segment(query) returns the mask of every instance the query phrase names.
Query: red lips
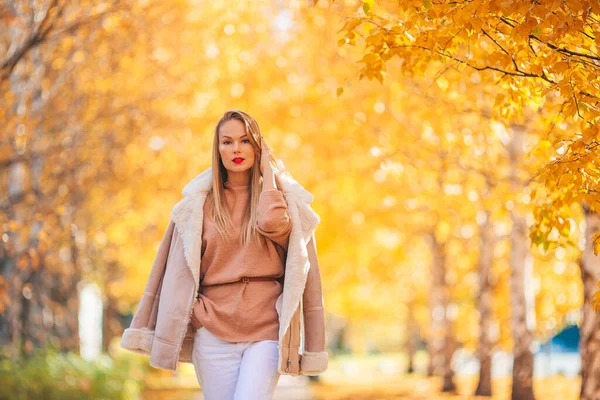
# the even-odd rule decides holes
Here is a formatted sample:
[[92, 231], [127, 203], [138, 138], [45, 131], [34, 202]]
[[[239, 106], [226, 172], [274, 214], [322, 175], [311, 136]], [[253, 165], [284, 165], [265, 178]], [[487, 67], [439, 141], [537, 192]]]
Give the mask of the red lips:
[[244, 160], [243, 158], [237, 157], [236, 159], [235, 157], [232, 161], [236, 164], [241, 164]]

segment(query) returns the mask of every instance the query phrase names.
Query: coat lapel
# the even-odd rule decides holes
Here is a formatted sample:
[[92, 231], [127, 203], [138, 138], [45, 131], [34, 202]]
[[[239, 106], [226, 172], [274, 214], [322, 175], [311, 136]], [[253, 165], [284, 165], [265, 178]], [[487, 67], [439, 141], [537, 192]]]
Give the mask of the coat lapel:
[[[301, 299], [310, 266], [306, 247], [320, 221], [319, 216], [309, 207], [314, 197], [291, 177], [275, 172], [282, 183], [282, 190], [288, 206], [288, 211], [292, 220], [292, 229], [290, 236], [286, 261], [283, 294], [281, 306], [279, 338], [282, 338], [288, 327]], [[184, 188], [182, 192], [184, 197], [172, 208], [171, 215], [182, 240], [185, 260], [194, 280], [195, 293], [198, 289], [200, 272], [201, 244], [203, 221], [203, 206], [209, 191], [212, 187], [212, 168], [208, 168], [190, 181]]]

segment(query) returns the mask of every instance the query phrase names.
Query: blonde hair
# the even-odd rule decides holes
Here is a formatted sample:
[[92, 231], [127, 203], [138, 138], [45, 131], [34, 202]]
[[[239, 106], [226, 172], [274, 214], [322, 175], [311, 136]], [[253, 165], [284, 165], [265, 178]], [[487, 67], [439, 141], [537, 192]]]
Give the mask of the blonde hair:
[[[212, 188], [207, 197], [208, 207], [208, 217], [212, 219], [217, 230], [223, 239], [228, 238], [228, 228], [233, 228], [231, 217], [225, 202], [224, 184], [227, 180], [227, 171], [223, 164], [219, 150], [219, 129], [226, 122], [233, 119], [241, 121], [244, 125], [255, 155], [254, 162], [250, 170], [249, 197], [249, 205], [244, 212], [241, 229], [240, 242], [243, 247], [252, 240], [259, 242], [260, 236], [256, 228], [257, 224], [257, 210], [263, 179], [260, 173], [260, 159], [262, 154], [260, 129], [256, 120], [246, 113], [239, 110], [228, 110], [219, 120], [214, 131], [212, 166]], [[284, 165], [271, 154], [269, 154], [269, 162], [275, 172], [279, 172], [290, 176], [283, 166]], [[275, 181], [278, 189], [282, 189], [280, 178], [275, 173]]]

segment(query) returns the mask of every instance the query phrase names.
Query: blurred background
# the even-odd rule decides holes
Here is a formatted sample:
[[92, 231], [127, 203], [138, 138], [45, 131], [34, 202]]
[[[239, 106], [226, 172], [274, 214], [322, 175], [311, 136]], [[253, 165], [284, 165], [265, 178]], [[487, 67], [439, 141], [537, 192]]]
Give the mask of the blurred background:
[[185, 184], [211, 164], [212, 134], [219, 117], [231, 107], [255, 116], [270, 147], [293, 176], [314, 195], [313, 209], [322, 217], [316, 232], [326, 314], [329, 369], [318, 377], [281, 377], [276, 394], [277, 399], [421, 399], [427, 398], [600, 399], [600, 315], [592, 309], [600, 278], [598, 192], [600, 6], [597, 1], [493, 2], [255, 0], [251, 1], [157, 0], [66, 1], [62, 0], [0, 1], [0, 399], [203, 399], [191, 364], [180, 364], [177, 374], [148, 366], [148, 357], [123, 351], [118, 344], [142, 293], [160, 240]]

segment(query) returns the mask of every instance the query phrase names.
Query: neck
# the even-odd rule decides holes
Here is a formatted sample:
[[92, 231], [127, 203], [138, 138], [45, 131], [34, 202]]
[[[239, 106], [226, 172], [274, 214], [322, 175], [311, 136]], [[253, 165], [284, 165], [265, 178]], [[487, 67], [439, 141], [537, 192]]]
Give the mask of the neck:
[[250, 175], [250, 169], [245, 171], [240, 172], [228, 171], [227, 176], [227, 181], [234, 185], [247, 184], [249, 184], [251, 176]]

